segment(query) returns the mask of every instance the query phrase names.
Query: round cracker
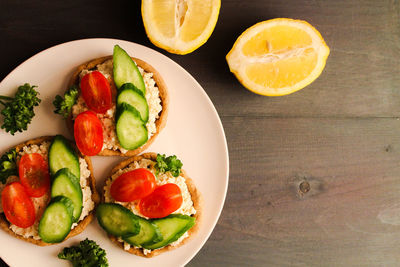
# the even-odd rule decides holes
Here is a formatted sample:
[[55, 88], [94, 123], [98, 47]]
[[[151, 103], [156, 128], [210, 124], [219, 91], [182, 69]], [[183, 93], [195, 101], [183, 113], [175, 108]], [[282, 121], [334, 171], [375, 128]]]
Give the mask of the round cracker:
[[[142, 60], [132, 57], [132, 58], [140, 68], [141, 67], [145, 72], [153, 73], [153, 78], [159, 91], [159, 97], [160, 95], [162, 109], [159, 115], [159, 118], [155, 120], [156, 127], [156, 131], [145, 144], [138, 148], [124, 153], [117, 151], [109, 149], [105, 149], [101, 151], [98, 155], [103, 156], [132, 156], [136, 155], [140, 153], [150, 146], [154, 141], [160, 132], [166, 125], [168, 111], [169, 101], [169, 96], [167, 91], [167, 87], [164, 81], [158, 71], [149, 64]], [[112, 59], [112, 56], [107, 56], [92, 60], [77, 67], [77, 68], [73, 74], [68, 85], [68, 88], [73, 85], [77, 85], [79, 88], [79, 75], [81, 71], [86, 69], [89, 70], [94, 69], [97, 65], [101, 64], [110, 59]], [[72, 114], [70, 114], [66, 121], [68, 129], [73, 133], [73, 123]], [[117, 99], [116, 98], [117, 90], [114, 83], [112, 83], [111, 89], [113, 100]]]
[[[58, 244], [60, 243], [46, 243], [41, 240], [37, 240], [31, 237], [26, 238], [13, 232], [10, 228], [10, 224], [3, 213], [1, 213], [0, 218], [0, 227], [8, 233], [13, 236], [19, 239], [41, 246], [46, 246], [51, 245]], [[93, 167], [90, 158], [81, 154], [75, 147], [75, 145], [71, 142], [75, 150], [78, 154], [78, 156], [84, 158], [88, 166], [89, 172], [90, 170], [90, 175], [87, 179], [87, 184], [89, 184], [92, 193], [91, 197], [96, 206], [100, 201], [100, 197], [96, 189], [95, 183], [95, 179], [93, 175]], [[77, 226], [74, 227], [63, 241], [67, 240], [69, 238], [79, 234], [84, 230], [94, 217], [94, 208], [83, 220], [79, 221]], [[25, 146], [32, 145], [39, 145], [44, 142], [53, 140], [54, 136], [45, 136], [27, 141], [16, 146], [15, 148], [17, 152], [21, 151]]]
[[[182, 170], [180, 175], [184, 177], [187, 186], [193, 202], [193, 205], [196, 210], [196, 214], [192, 215], [197, 219], [195, 224], [188, 232], [190, 236], [186, 238], [176, 246], [168, 245], [160, 249], [153, 250], [145, 255], [142, 248], [136, 248], [131, 246], [129, 250], [125, 250], [129, 253], [148, 258], [156, 256], [164, 252], [175, 249], [181, 246], [190, 240], [195, 234], [198, 231], [202, 216], [202, 201], [200, 193], [195, 186], [192, 180], [188, 176], [184, 170]], [[131, 157], [121, 162], [113, 168], [110, 175], [107, 179], [111, 179], [111, 176], [119, 170], [124, 168], [133, 162], [138, 161], [144, 158], [156, 161], [157, 154], [150, 152], [140, 155]], [[117, 237], [108, 234], [109, 238], [116, 244], [121, 248], [124, 249], [124, 243], [119, 241]], [[104, 191], [103, 193], [102, 201], [104, 202]]]

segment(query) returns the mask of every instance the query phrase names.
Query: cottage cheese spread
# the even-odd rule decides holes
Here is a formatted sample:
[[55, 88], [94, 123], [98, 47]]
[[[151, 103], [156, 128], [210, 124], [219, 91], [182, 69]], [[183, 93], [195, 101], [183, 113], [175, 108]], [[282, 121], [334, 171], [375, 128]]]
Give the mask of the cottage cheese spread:
[[[167, 183], [173, 183], [179, 186], [182, 194], [183, 201], [181, 207], [172, 214], [182, 214], [190, 216], [196, 214], [196, 210], [195, 210], [191, 196], [185, 181], [185, 178], [181, 176], [175, 177], [169, 172], [156, 174], [156, 169], [154, 168], [155, 162], [151, 160], [147, 159], [140, 159], [142, 160], [133, 162], [123, 169], [120, 170], [113, 174], [110, 179], [106, 180], [106, 184], [104, 187], [104, 192], [105, 202], [110, 202], [117, 203], [131, 210], [135, 214], [144, 218], [148, 218], [142, 215], [136, 208], [138, 201], [130, 202], [119, 202], [114, 200], [110, 194], [110, 190], [112, 182], [124, 173], [140, 168], [147, 168], [157, 177], [156, 180], [158, 186], [163, 185]], [[189, 236], [187, 232], [177, 240], [169, 245], [176, 246]], [[119, 238], [119, 242], [124, 242], [124, 249], [129, 250], [131, 246], [130, 244], [125, 242]], [[145, 255], [151, 252], [151, 250], [144, 249], [143, 251]]]
[[[149, 109], [149, 119], [146, 125], [148, 132], [148, 139], [157, 132], [155, 121], [159, 118], [159, 114], [162, 110], [161, 101], [158, 88], [153, 77], [153, 73], [146, 72], [140, 67], [138, 67], [141, 74], [142, 74], [146, 89], [146, 93], [145, 95]], [[96, 114], [102, 123], [103, 131], [103, 146], [102, 150], [107, 149], [118, 151], [125, 153], [128, 151], [121, 147], [118, 141], [115, 129], [115, 117], [116, 109], [115, 104], [104, 114]], [[103, 63], [96, 66], [96, 70], [100, 71], [104, 76], [108, 79], [109, 83], [113, 83], [113, 62], [111, 58]], [[89, 110], [81, 94], [77, 99], [77, 103], [72, 108], [72, 116], [74, 120], [80, 113]], [[93, 70], [82, 70], [80, 74], [80, 79]]]
[[[31, 226], [27, 228], [21, 228], [15, 225], [10, 224], [10, 229], [17, 234], [22, 236], [25, 238], [29, 238], [31, 237], [39, 241], [38, 228], [39, 222], [42, 215], [50, 200], [50, 195], [51, 194], [47, 193], [43, 196], [38, 198], [31, 198], [33, 202], [35, 209], [36, 215], [36, 219], [35, 223]], [[87, 183], [87, 179], [91, 175], [86, 162], [83, 158], [79, 158], [81, 176], [80, 179], [80, 183], [82, 191], [83, 199], [83, 207], [81, 215], [79, 221], [83, 220], [89, 213], [90, 211], [94, 209], [94, 203], [91, 198], [92, 193], [90, 187]], [[19, 157], [23, 156], [24, 154], [37, 153], [41, 154], [47, 162], [48, 150], [50, 146], [50, 142], [44, 142], [40, 145], [30, 145], [23, 147], [22, 151], [19, 152]], [[7, 183], [18, 180], [16, 176], [11, 176], [7, 181]], [[1, 185], [0, 191], [4, 190], [5, 185]], [[78, 223], [74, 223], [71, 228], [72, 230]], [[2, 207], [1, 208], [1, 212], [3, 212]]]

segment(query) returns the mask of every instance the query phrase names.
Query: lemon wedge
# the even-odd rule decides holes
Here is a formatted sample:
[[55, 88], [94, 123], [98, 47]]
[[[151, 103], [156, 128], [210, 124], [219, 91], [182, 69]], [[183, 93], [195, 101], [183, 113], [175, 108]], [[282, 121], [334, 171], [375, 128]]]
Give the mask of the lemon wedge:
[[244, 31], [236, 41], [231, 50], [226, 57], [230, 70], [235, 75], [242, 85], [251, 91], [258, 94], [268, 96], [280, 96], [289, 94], [299, 90], [310, 84], [320, 75], [324, 68], [330, 51], [321, 35], [315, 28], [305, 21], [282, 18], [278, 18], [258, 23]]
[[186, 54], [192, 52], [206, 42], [211, 35], [215, 27], [218, 18], [221, 0], [142, 0], [142, 16], [147, 36], [153, 44], [171, 53], [180, 54]]

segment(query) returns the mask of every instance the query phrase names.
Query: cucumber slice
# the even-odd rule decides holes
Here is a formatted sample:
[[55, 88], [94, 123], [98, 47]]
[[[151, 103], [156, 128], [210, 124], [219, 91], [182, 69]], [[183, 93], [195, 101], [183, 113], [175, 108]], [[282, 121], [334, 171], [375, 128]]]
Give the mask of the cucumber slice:
[[140, 232], [136, 235], [128, 237], [124, 237], [123, 240], [132, 245], [139, 247], [141, 247], [142, 244], [146, 243], [148, 244], [160, 242], [163, 238], [158, 228], [151, 220], [147, 220], [138, 216], [135, 216], [138, 218], [140, 226]]
[[55, 175], [57, 171], [63, 168], [68, 168], [72, 174], [79, 178], [80, 178], [80, 169], [79, 160], [77, 155], [75, 151], [67, 139], [61, 135], [57, 135], [53, 140], [50, 146], [49, 151], [49, 166], [51, 175]]
[[83, 199], [82, 192], [79, 179], [70, 172], [68, 168], [63, 168], [58, 171], [54, 176], [51, 189], [51, 197], [62, 196], [68, 197], [72, 201], [73, 205], [73, 221], [76, 222], [79, 220], [82, 211], [83, 205]]
[[143, 93], [132, 84], [130, 83], [125, 83], [120, 89], [117, 99], [117, 105], [121, 105], [119, 104], [125, 103], [129, 104], [138, 110], [140, 114], [141, 118], [144, 122], [147, 122], [149, 117], [149, 110], [147, 101]]
[[113, 54], [113, 71], [114, 81], [118, 89], [124, 84], [127, 83], [131, 83], [137, 87], [141, 91], [145, 94], [146, 90], [144, 81], [142, 76], [136, 64], [126, 52], [122, 48], [115, 44]]
[[56, 196], [50, 203], [45, 210], [39, 223], [38, 232], [40, 237], [44, 242], [49, 243], [57, 243], [63, 241], [70, 231], [73, 221], [72, 219], [73, 205], [72, 201], [68, 198], [63, 196]]
[[145, 123], [141, 119], [140, 114], [135, 108], [128, 104], [124, 103], [117, 107], [116, 124], [116, 131], [118, 140], [120, 144], [124, 149], [131, 150], [135, 149], [139, 147], [145, 143], [148, 139], [148, 132]]
[[177, 240], [187, 231], [195, 224], [195, 218], [190, 216], [179, 214], [173, 214], [161, 219], [152, 220], [153, 222], [159, 229], [163, 238], [163, 240], [153, 244], [149, 243], [142, 244], [142, 247], [148, 249], [157, 249], [165, 246]]
[[97, 206], [96, 212], [96, 216], [101, 227], [108, 233], [115, 236], [120, 237], [130, 236], [138, 234], [140, 230], [140, 226], [137, 217], [130, 210], [126, 208], [121, 205], [113, 203], [102, 203]]

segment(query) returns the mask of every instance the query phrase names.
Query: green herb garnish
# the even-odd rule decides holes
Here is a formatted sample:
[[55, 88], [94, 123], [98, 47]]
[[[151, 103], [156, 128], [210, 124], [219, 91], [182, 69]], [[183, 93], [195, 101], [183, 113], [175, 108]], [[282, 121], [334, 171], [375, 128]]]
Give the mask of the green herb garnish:
[[80, 242], [79, 246], [66, 247], [58, 254], [58, 258], [67, 260], [71, 261], [72, 265], [75, 267], [108, 267], [108, 261], [106, 257], [106, 253], [104, 249], [103, 249], [93, 241], [86, 238], [86, 239]]
[[21, 132], [26, 130], [32, 119], [35, 115], [34, 111], [34, 107], [40, 105], [38, 104], [42, 101], [37, 97], [38, 93], [34, 88], [38, 86], [31, 86], [27, 82], [23, 85], [19, 86], [18, 90], [14, 97], [14, 98], [6, 96], [0, 96], [0, 102], [4, 107], [1, 113], [4, 117], [4, 120], [1, 128], [13, 135], [17, 132]]
[[16, 164], [17, 153], [15, 149], [12, 149], [1, 156], [0, 161], [0, 179], [1, 183], [5, 184], [7, 180], [7, 178], [13, 175], [18, 175], [18, 172]]
[[64, 99], [61, 95], [56, 95], [55, 100], [54, 98], [53, 104], [55, 108], [54, 113], [61, 115], [66, 119], [69, 115], [71, 111], [72, 107], [76, 102], [76, 100], [78, 96], [78, 89], [76, 85], [72, 85], [69, 89], [64, 95]]
[[157, 160], [156, 158], [157, 163], [155, 165], [156, 171], [157, 169], [157, 174], [161, 172], [164, 173], [168, 171], [172, 172], [171, 173], [174, 177], [178, 177], [181, 171], [181, 167], [184, 165], [182, 163], [175, 155], [167, 157], [163, 154], [157, 154]]

